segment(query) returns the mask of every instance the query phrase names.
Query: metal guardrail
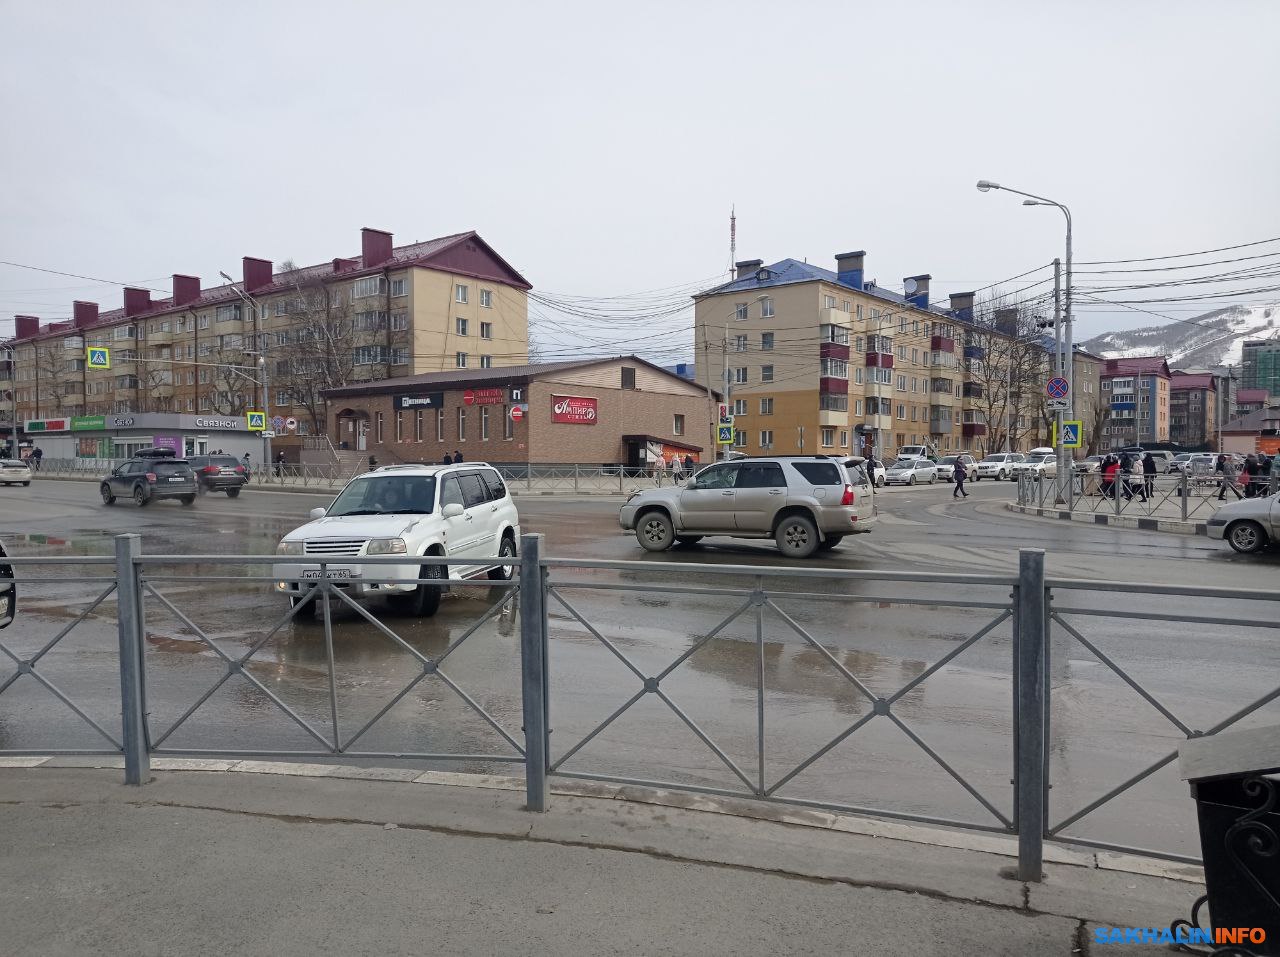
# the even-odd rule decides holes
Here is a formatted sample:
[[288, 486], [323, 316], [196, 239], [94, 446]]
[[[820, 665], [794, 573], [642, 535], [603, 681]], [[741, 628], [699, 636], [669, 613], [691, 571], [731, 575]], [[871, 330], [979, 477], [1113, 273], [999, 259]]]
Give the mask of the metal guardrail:
[[[447, 582], [450, 588], [496, 589], [498, 596], [437, 654], [426, 654], [327, 578], [302, 582], [322, 615], [327, 713], [308, 718], [254, 673], [255, 658], [303, 609], [299, 604], [263, 627], [246, 646], [232, 654], [183, 608], [183, 598], [220, 581], [244, 586], [273, 581], [268, 573], [246, 573], [275, 563], [275, 556], [143, 556], [137, 535], [117, 536], [115, 557], [9, 557], [21, 589], [57, 582], [89, 583], [89, 602], [50, 639], [24, 656], [0, 639], [0, 656], [15, 668], [0, 686], [1, 695], [26, 676], [71, 710], [101, 741], [93, 748], [0, 749], [0, 754], [92, 753], [124, 756], [126, 783], [146, 782], [152, 755], [181, 755], [487, 762], [524, 765], [527, 807], [538, 812], [549, 807], [549, 781], [557, 776], [682, 790], [969, 828], [1018, 836], [1018, 877], [1039, 880], [1045, 839], [1155, 854], [1066, 832], [1173, 761], [1173, 750], [1081, 806], [1060, 814], [1049, 798], [1055, 763], [1047, 745], [1056, 702], [1050, 668], [1052, 629], [1092, 655], [1183, 737], [1216, 734], [1280, 697], [1280, 683], [1202, 730], [1180, 716], [1090, 635], [1086, 623], [1104, 618], [1204, 625], [1232, 625], [1232, 618], [1132, 610], [1136, 598], [1172, 595], [1280, 608], [1280, 592], [1045, 578], [1043, 551], [1022, 550], [1017, 574], [960, 574], [558, 559], [543, 557], [541, 535], [524, 535], [518, 559], [416, 558], [422, 566], [482, 563], [517, 567], [513, 581]], [[988, 637], [1000, 640], [1009, 628], [1012, 747], [1008, 764], [977, 769], [988, 785], [961, 770], [910, 716], [921, 687]], [[982, 807], [983, 820], [959, 820], [923, 813], [902, 795], [904, 806], [868, 806], [812, 797], [796, 790], [802, 776], [846, 741], [874, 724], [892, 726]], [[845, 621], [827, 611], [850, 605], [874, 608], [884, 604], [960, 610], [973, 621], [949, 648], [889, 692], [878, 692], [856, 659], [839, 657], [845, 649], [815, 634], [814, 624]], [[571, 769], [571, 763], [649, 696], [687, 728], [734, 780], [733, 787], [701, 786], [655, 768], [651, 777]], [[766, 647], [796, 641], [842, 690], [834, 716], [844, 727], [774, 774], [767, 768], [780, 732], [768, 718]], [[753, 761], [737, 760], [672, 688], [672, 679], [704, 647], [752, 647]], [[483, 754], [414, 749], [389, 752], [363, 749], [362, 744], [389, 712], [426, 681], [439, 682], [456, 694], [479, 725], [499, 735], [505, 751]], [[234, 681], [245, 682], [315, 746], [302, 750], [180, 747], [174, 737], [218, 691]], [[561, 641], [592, 642], [619, 663], [635, 686], [611, 705], [607, 717], [553, 745], [551, 699]], [[415, 672], [367, 718], [346, 713], [338, 690], [332, 613], [339, 608], [358, 617], [390, 649], [411, 657]], [[494, 618], [516, 609], [519, 615], [522, 729], [508, 727], [450, 672], [451, 656]], [[120, 729], [58, 685], [44, 669], [49, 654], [74, 628], [103, 613], [114, 620], [118, 646]], [[159, 720], [148, 705], [147, 615], [149, 611], [171, 615], [218, 666], [218, 673], [176, 718]], [[624, 602], [667, 601], [689, 595], [723, 612], [714, 626], [692, 636], [689, 646], [669, 660], [646, 664], [615, 632]], [[939, 599], [908, 590], [890, 595], [893, 586], [961, 586], [963, 597]], [[1063, 603], [1087, 591], [1114, 597], [1105, 608]], [[583, 598], [612, 595], [607, 620], [594, 617]], [[1280, 629], [1280, 615], [1249, 613], [1250, 628]], [[402, 555], [359, 559], [367, 568], [405, 563]], [[307, 561], [324, 567], [349, 560], [313, 557]], [[989, 788], [1010, 779], [1011, 793], [995, 794]], [[40, 572], [76, 570], [76, 574], [50, 578]], [[441, 587], [441, 579], [423, 577], [417, 583]], [[800, 602], [803, 615], [786, 609], [787, 602]], [[710, 584], [691, 584], [694, 573]]]
[[1238, 499], [1242, 494], [1238, 487], [1217, 476], [1161, 475], [1147, 476], [1132, 474], [1107, 481], [1098, 472], [1074, 473], [1065, 488], [1053, 477], [1045, 478], [1024, 474], [1018, 478], [1016, 504], [1029, 507], [1058, 508], [1089, 514], [1133, 515], [1183, 521], [1211, 517], [1221, 504]]

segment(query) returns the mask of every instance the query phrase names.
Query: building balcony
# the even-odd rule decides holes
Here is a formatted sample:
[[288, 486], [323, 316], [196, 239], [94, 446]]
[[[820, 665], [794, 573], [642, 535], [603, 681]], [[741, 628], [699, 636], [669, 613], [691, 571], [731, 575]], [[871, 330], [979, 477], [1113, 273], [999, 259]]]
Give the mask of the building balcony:
[[818, 425], [845, 428], [849, 427], [849, 415], [848, 411], [819, 410], [818, 415]]
[[894, 423], [892, 416], [889, 414], [871, 414], [863, 417], [863, 422], [867, 429], [873, 429], [879, 431], [889, 431], [893, 429]]
[[983, 423], [962, 423], [962, 435], [967, 438], [985, 436], [987, 432], [987, 426]]
[[894, 362], [894, 356], [890, 353], [868, 352], [866, 355], [866, 365], [869, 367], [893, 368]]
[[954, 353], [955, 349], [955, 340], [941, 335], [931, 335], [930, 347], [931, 351], [939, 352]]
[[980, 399], [984, 397], [984, 389], [982, 385], [972, 382], [966, 382], [962, 384], [961, 394], [964, 399]]
[[163, 331], [149, 332], [145, 337], [144, 342], [149, 345], [166, 344], [171, 343], [175, 334], [171, 331]]
[[846, 344], [844, 345], [828, 341], [824, 341], [820, 343], [820, 358], [830, 358], [835, 359], [848, 360], [850, 355], [850, 347]]
[[963, 355], [965, 359], [981, 360], [986, 358], [986, 348], [976, 345], [965, 345], [963, 351]]
[[849, 383], [847, 379], [831, 377], [820, 377], [819, 384], [820, 393], [824, 393], [838, 395], [847, 395], [849, 391]]
[[935, 407], [945, 407], [949, 409], [955, 406], [956, 397], [948, 393], [931, 393], [929, 397], [930, 403]]
[[822, 324], [838, 325], [848, 329], [852, 327], [854, 321], [851, 313], [832, 308], [821, 308], [818, 321]]

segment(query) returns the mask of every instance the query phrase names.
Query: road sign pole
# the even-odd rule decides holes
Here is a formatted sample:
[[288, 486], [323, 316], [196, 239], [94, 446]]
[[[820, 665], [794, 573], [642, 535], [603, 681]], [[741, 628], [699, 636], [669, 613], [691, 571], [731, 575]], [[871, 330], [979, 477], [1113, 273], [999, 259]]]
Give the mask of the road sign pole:
[[[1056, 414], [1055, 451], [1057, 462], [1056, 485], [1057, 489], [1056, 504], [1063, 504], [1066, 498], [1069, 465], [1071, 458], [1063, 442], [1063, 424], [1066, 417], [1064, 410], [1060, 405]], [[1062, 346], [1061, 260], [1054, 258], [1054, 320], [1055, 342], [1055, 382], [1065, 377], [1065, 358]], [[1063, 395], [1055, 395], [1054, 398], [1066, 398], [1069, 394], [1069, 383]]]

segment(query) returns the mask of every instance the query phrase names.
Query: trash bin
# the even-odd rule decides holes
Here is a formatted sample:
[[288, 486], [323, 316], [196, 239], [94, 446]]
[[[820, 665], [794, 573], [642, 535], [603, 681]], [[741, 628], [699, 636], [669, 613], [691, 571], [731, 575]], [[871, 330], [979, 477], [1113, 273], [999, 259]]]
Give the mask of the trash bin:
[[1262, 929], [1266, 940], [1259, 941], [1256, 933], [1237, 942], [1240, 954], [1280, 955], [1280, 776], [1280, 725], [1190, 739], [1179, 747], [1182, 779], [1190, 782], [1191, 794], [1196, 802], [1207, 894], [1210, 922], [1216, 933], [1220, 929]]

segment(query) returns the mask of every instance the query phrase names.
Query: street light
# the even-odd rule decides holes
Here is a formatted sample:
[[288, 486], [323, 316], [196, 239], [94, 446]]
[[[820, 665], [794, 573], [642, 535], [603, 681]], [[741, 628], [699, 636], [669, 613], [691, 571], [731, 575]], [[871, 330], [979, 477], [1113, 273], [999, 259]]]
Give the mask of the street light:
[[[1055, 330], [1061, 332], [1061, 347], [1058, 357], [1058, 373], [1064, 376], [1068, 384], [1067, 405], [1067, 415], [1074, 419], [1074, 405], [1075, 399], [1073, 370], [1074, 366], [1072, 297], [1072, 219], [1070, 211], [1065, 205], [1047, 198], [1006, 187], [992, 181], [979, 180], [975, 186], [979, 191], [1002, 190], [1024, 197], [1023, 206], [1052, 206], [1061, 210], [1066, 220], [1065, 255], [1065, 287], [1064, 306], [1060, 314], [1055, 315]], [[1059, 489], [1066, 487], [1062, 475], [1066, 450], [1059, 444], [1058, 453], [1059, 473]], [[1058, 428], [1058, 442], [1061, 443], [1064, 416], [1060, 412], [1057, 418]]]
[[267, 348], [267, 339], [265, 333], [265, 316], [259, 302], [237, 287], [235, 282], [228, 274], [220, 271], [219, 275], [229, 283], [233, 291], [253, 309], [255, 322], [255, 339], [259, 350], [257, 364], [261, 371], [262, 405], [264, 419], [262, 480], [269, 483], [272, 471], [272, 440], [266, 433], [270, 431], [270, 401], [269, 368], [266, 356]]

